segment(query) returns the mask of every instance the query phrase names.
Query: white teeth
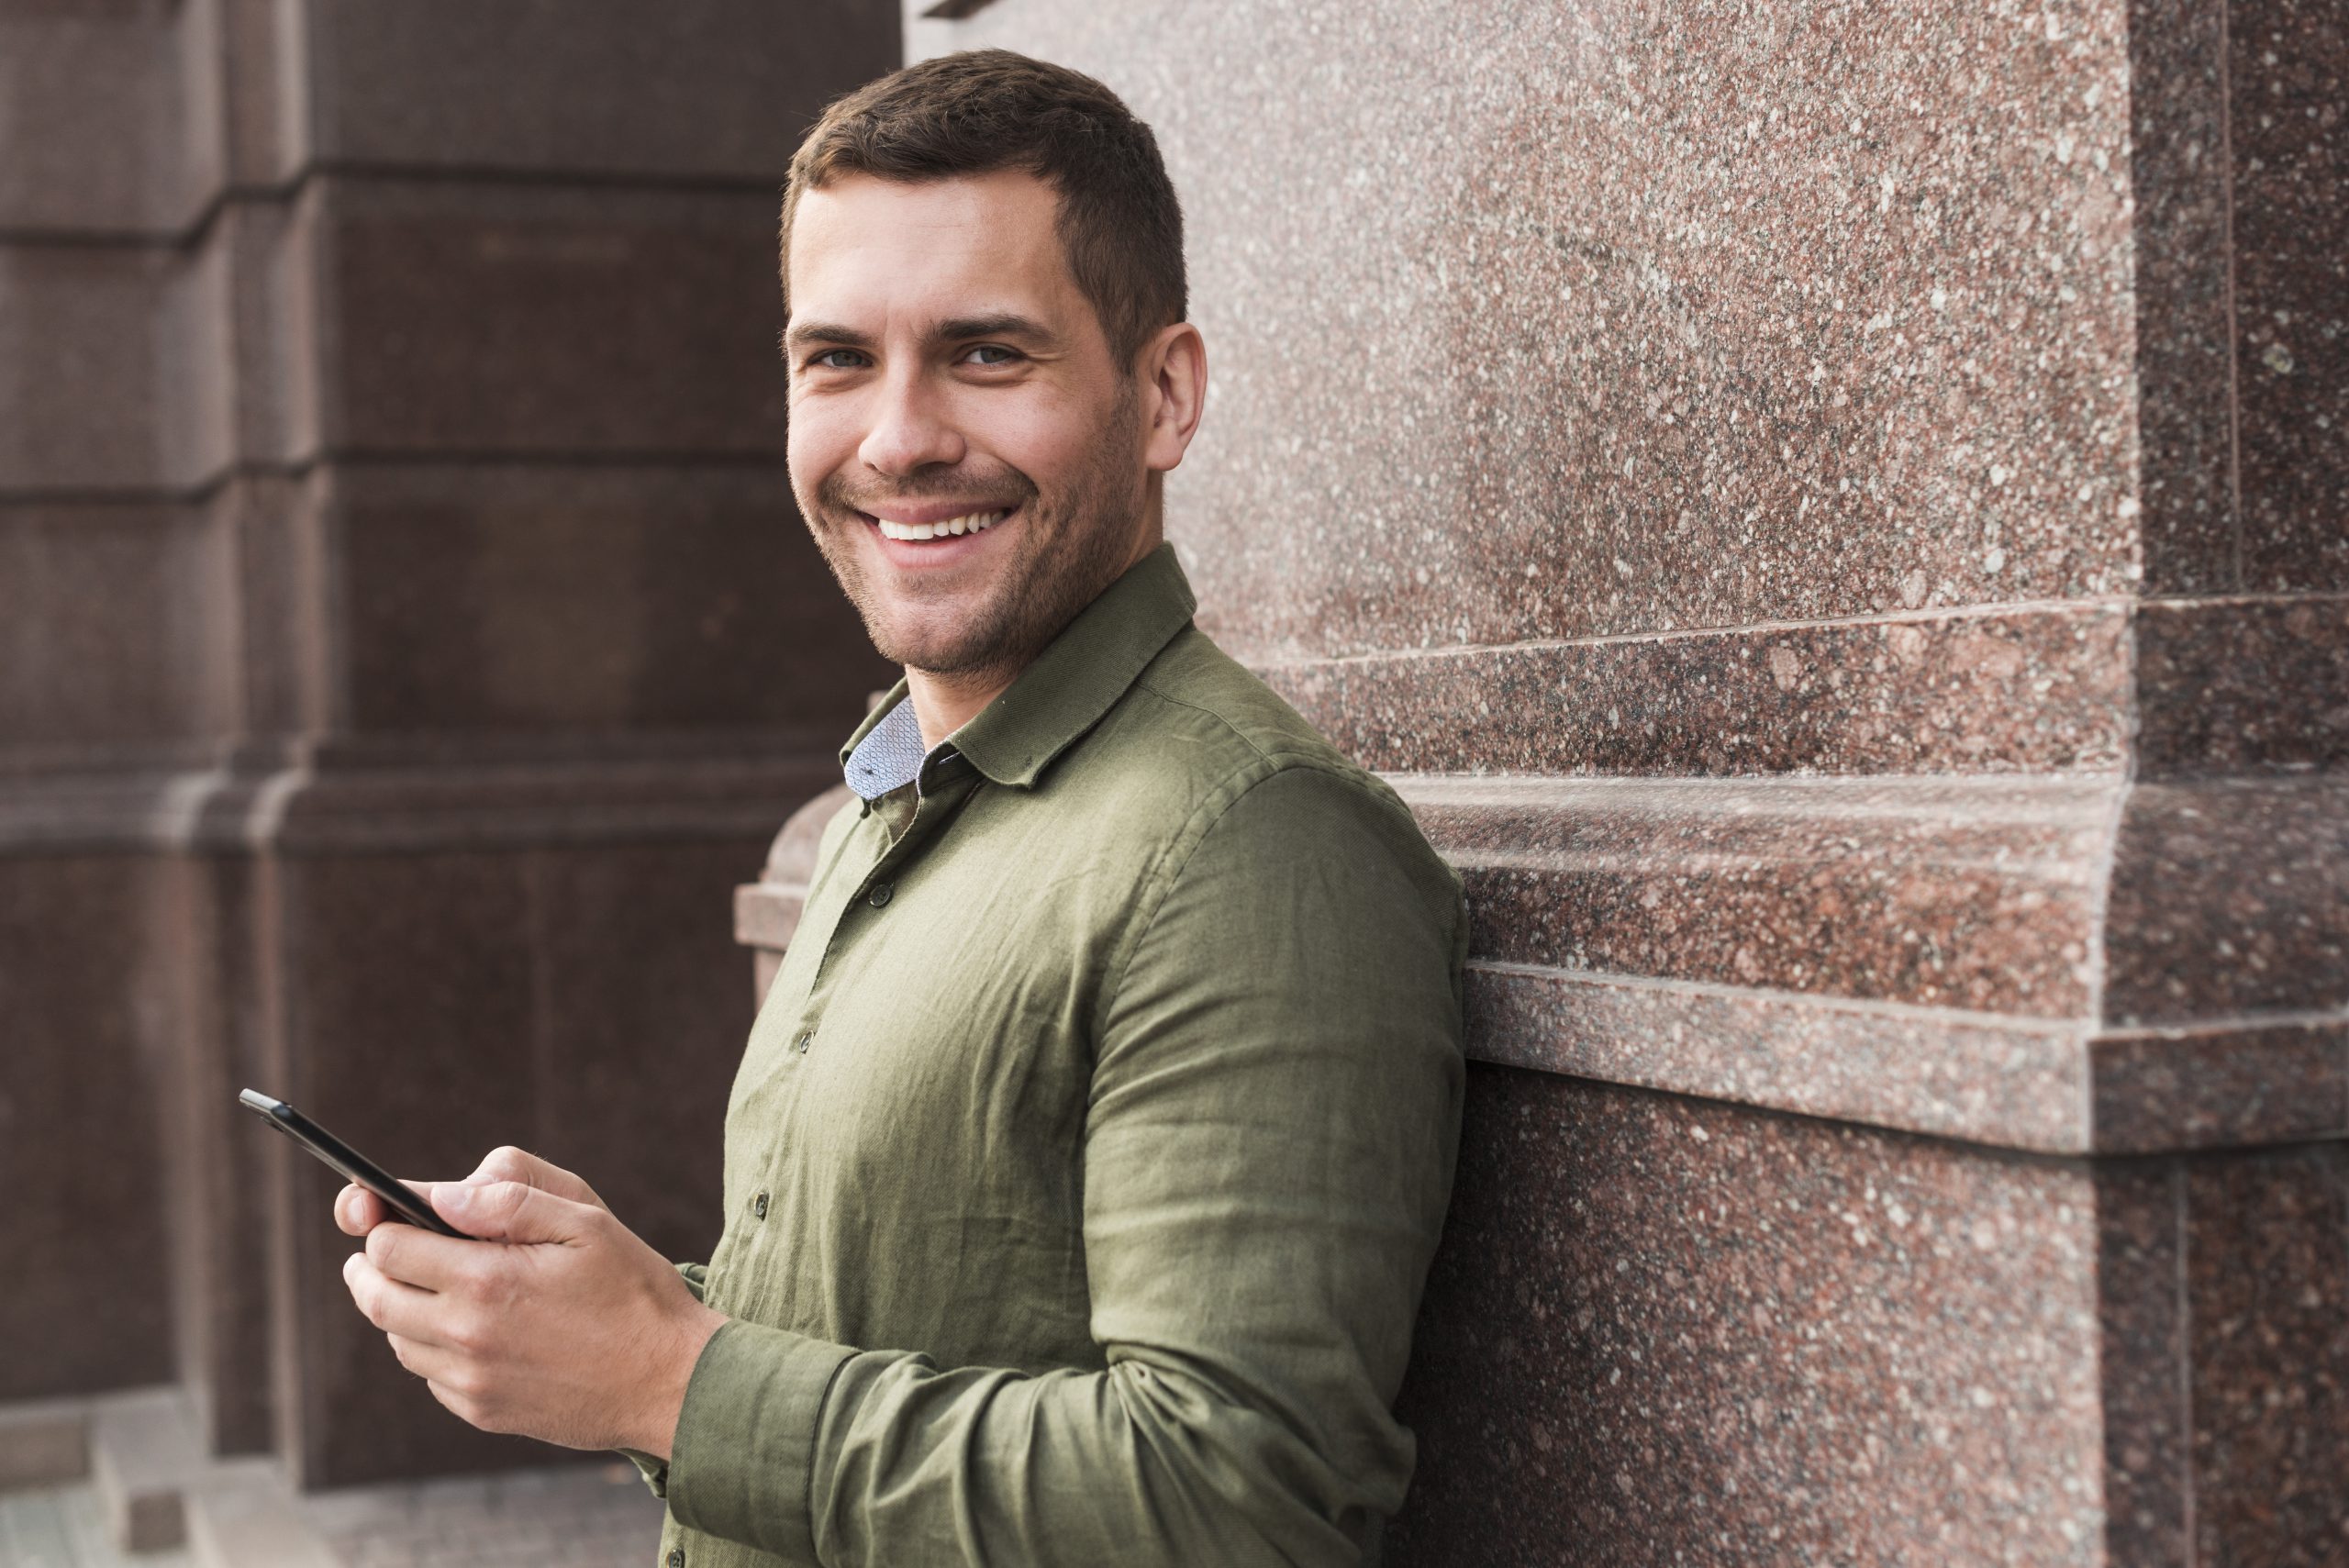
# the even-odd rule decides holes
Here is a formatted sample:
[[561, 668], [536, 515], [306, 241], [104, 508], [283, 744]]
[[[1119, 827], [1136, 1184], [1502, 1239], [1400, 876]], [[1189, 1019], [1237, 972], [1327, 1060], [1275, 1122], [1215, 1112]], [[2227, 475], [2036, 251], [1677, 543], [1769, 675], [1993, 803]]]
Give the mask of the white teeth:
[[884, 518], [875, 518], [881, 532], [888, 539], [910, 541], [924, 540], [982, 531], [993, 526], [1008, 515], [1008, 511], [999, 510], [981, 513], [974, 513], [932, 524], [905, 524]]

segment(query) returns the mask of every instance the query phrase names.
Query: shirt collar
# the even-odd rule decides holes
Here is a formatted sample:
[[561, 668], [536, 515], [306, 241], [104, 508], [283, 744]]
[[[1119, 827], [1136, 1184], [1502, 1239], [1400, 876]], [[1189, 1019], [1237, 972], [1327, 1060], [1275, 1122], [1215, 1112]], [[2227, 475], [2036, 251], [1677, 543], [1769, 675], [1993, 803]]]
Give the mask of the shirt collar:
[[[1107, 588], [1071, 621], [1003, 693], [952, 736], [952, 747], [984, 775], [998, 784], [1030, 787], [1047, 766], [1101, 718], [1151, 662], [1192, 618], [1197, 600], [1170, 544], [1163, 544]], [[918, 725], [902, 679], [865, 719], [840, 753], [851, 788], [868, 800], [917, 777], [923, 759]], [[911, 735], [911, 768], [883, 766], [883, 757], [902, 757], [905, 735]], [[860, 755], [874, 766], [862, 777], [854, 769]], [[886, 731], [894, 731], [898, 739], [876, 741]]]
[[875, 800], [918, 779], [926, 754], [914, 706], [904, 700], [902, 681], [893, 699], [886, 699], [841, 756], [844, 776], [852, 792], [866, 801]]

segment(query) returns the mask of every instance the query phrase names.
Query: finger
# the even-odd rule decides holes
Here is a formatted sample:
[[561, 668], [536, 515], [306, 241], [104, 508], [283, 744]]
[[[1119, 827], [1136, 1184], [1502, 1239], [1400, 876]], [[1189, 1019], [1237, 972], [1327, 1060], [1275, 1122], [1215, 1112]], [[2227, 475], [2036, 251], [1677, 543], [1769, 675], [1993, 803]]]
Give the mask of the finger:
[[[452, 1291], [478, 1283], [483, 1248], [475, 1241], [449, 1238], [404, 1223], [380, 1226], [369, 1234], [362, 1254], [373, 1266], [390, 1278], [431, 1293]], [[440, 1184], [444, 1190], [457, 1184]]]
[[[401, 1219], [400, 1216], [374, 1193], [355, 1184], [347, 1185], [336, 1199], [334, 1213], [338, 1227], [352, 1236], [365, 1236], [377, 1227]], [[431, 1189], [442, 1184], [412, 1181], [404, 1184], [416, 1191], [429, 1202]]]
[[457, 1392], [443, 1383], [428, 1379], [428, 1388], [435, 1399], [461, 1419], [481, 1430], [496, 1432], [500, 1428], [493, 1424], [484, 1407], [477, 1402]]
[[413, 1340], [439, 1343], [442, 1337], [434, 1319], [435, 1295], [384, 1274], [361, 1252], [346, 1258], [342, 1272], [346, 1285], [362, 1316], [375, 1328]]
[[372, 1194], [355, 1184], [348, 1185], [338, 1194], [334, 1206], [334, 1218], [339, 1229], [353, 1237], [363, 1237], [387, 1217], [384, 1207]]
[[468, 1381], [470, 1363], [462, 1353], [452, 1349], [399, 1333], [387, 1333], [386, 1338], [395, 1357], [403, 1368], [415, 1375], [453, 1388]]
[[588, 1184], [574, 1173], [510, 1144], [492, 1151], [466, 1180], [469, 1184], [482, 1185], [503, 1182], [518, 1183], [574, 1202], [606, 1207]]
[[604, 1212], [599, 1207], [564, 1198], [522, 1183], [507, 1181], [478, 1184], [444, 1184], [432, 1194], [436, 1210], [469, 1237], [511, 1243], [562, 1243], [584, 1240]]

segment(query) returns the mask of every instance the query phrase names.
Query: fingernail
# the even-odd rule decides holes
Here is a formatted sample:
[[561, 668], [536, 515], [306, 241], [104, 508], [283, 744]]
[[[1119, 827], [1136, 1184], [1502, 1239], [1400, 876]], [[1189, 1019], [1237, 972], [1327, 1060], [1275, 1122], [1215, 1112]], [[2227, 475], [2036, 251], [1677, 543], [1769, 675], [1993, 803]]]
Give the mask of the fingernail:
[[470, 1207], [473, 1195], [473, 1189], [470, 1184], [459, 1184], [441, 1189], [439, 1200], [440, 1207], [462, 1211]]

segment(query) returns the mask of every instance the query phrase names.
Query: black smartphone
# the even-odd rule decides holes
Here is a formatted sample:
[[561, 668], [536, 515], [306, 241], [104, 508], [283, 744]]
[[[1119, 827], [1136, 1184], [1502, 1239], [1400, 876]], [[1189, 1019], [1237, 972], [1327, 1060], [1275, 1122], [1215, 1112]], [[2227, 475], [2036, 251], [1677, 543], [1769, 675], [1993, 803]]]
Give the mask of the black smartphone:
[[376, 1195], [405, 1221], [440, 1235], [470, 1240], [441, 1218], [416, 1191], [289, 1105], [249, 1088], [240, 1092], [239, 1102], [349, 1180]]

